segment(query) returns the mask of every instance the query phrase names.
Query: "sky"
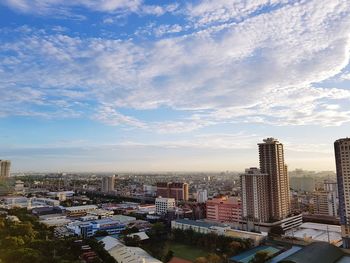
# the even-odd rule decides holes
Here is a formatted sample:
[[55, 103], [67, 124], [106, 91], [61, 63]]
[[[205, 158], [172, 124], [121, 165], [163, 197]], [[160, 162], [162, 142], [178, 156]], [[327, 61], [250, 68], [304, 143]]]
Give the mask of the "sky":
[[311, 170], [335, 170], [333, 144], [336, 139], [350, 136], [350, 2], [346, 0], [189, 0], [183, 1], [109, 0], [0, 0], [0, 159], [11, 159], [13, 172], [36, 171], [68, 172], [73, 171], [241, 171], [248, 167], [258, 166], [257, 144], [267, 137], [277, 137], [284, 145], [286, 162], [290, 169], [301, 168]]

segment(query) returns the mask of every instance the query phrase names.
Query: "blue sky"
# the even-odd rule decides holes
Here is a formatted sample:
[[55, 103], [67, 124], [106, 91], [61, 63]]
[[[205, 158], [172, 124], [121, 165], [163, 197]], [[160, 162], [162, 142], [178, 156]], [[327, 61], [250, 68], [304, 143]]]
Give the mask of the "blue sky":
[[285, 144], [286, 161], [291, 169], [334, 170], [333, 141], [350, 135], [350, 3], [345, 0], [290, 1], [286, 0], [223, 0], [169, 1], [115, 0], [5, 0], [0, 2], [0, 158], [12, 159], [14, 171], [215, 171], [231, 170], [240, 171], [247, 167], [257, 166], [257, 143], [266, 137], [275, 137]]

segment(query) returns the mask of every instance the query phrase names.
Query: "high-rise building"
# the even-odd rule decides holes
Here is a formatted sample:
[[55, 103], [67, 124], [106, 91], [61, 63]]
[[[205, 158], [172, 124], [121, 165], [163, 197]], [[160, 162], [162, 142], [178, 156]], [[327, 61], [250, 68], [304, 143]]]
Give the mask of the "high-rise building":
[[338, 139], [334, 144], [336, 167], [337, 179], [339, 202], [339, 211], [341, 228], [343, 243], [343, 247], [350, 248], [350, 138]]
[[171, 210], [175, 209], [175, 199], [173, 198], [167, 198], [159, 197], [155, 199], [156, 213], [159, 214], [164, 214]]
[[269, 194], [270, 220], [280, 220], [286, 218], [290, 213], [290, 195], [288, 175], [287, 171], [287, 167], [284, 161], [284, 155], [283, 144], [276, 139], [272, 138], [268, 138], [263, 140], [264, 142], [258, 144], [259, 148], [259, 155], [260, 171], [264, 174], [268, 174], [269, 178]]
[[208, 194], [207, 190], [201, 190], [197, 191], [197, 202], [200, 203], [205, 203], [208, 199]]
[[183, 183], [167, 182], [168, 183], [160, 182], [162, 183], [157, 183], [157, 196], [161, 197], [170, 198], [174, 198], [176, 201], [181, 200], [187, 201], [189, 197], [189, 187], [187, 183]]
[[314, 214], [336, 217], [338, 212], [338, 204], [336, 194], [336, 192], [332, 191], [315, 191], [312, 196], [313, 196], [314, 210]]
[[8, 160], [0, 160], [0, 178], [6, 178], [10, 176], [10, 170], [11, 162]]
[[102, 182], [101, 191], [105, 193], [110, 193], [114, 191], [115, 189], [115, 175], [111, 176], [106, 176], [102, 178]]
[[219, 198], [215, 198], [207, 201], [206, 203], [207, 215], [207, 219], [210, 220], [220, 222], [228, 222], [232, 223], [236, 222], [237, 223], [241, 221], [241, 200], [237, 197], [221, 197]]
[[242, 213], [243, 219], [250, 221], [257, 222], [266, 222], [270, 219], [269, 208], [269, 178], [268, 174], [261, 173], [259, 169], [255, 168], [249, 168], [251, 169], [246, 169], [245, 173], [240, 176], [241, 185], [242, 205]]
[[304, 176], [306, 175], [299, 177], [293, 176], [295, 177], [290, 177], [290, 186], [293, 190], [301, 192], [313, 192], [315, 189], [315, 178], [311, 176]]

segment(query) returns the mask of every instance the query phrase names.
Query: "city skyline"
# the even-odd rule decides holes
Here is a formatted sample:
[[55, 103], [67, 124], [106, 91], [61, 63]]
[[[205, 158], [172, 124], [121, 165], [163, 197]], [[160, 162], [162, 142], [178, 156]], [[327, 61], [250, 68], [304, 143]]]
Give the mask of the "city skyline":
[[128, 1], [100, 0], [92, 1], [6, 0], [0, 3], [0, 104], [0, 159], [11, 160], [11, 172], [40, 171], [84, 172], [113, 171], [242, 171], [249, 167], [258, 167], [256, 146], [263, 138], [274, 137], [284, 143], [285, 161], [290, 170], [301, 168], [309, 170], [335, 170], [333, 142], [350, 134], [350, 69], [349, 64], [350, 44], [350, 5], [345, 1], [338, 0], [290, 1], [211, 1], [207, 0], [185, 1]]

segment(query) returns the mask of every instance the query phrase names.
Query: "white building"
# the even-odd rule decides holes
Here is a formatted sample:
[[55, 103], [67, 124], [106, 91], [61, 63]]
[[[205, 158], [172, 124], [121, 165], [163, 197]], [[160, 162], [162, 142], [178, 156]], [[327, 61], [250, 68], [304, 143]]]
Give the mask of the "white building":
[[208, 194], [207, 190], [201, 190], [197, 191], [197, 202], [200, 203], [205, 203], [208, 199]]
[[157, 188], [157, 186], [149, 185], [144, 185], [143, 188], [144, 195], [149, 196], [156, 196]]
[[173, 198], [166, 198], [158, 197], [160, 198], [156, 198], [155, 204], [156, 208], [156, 213], [159, 214], [164, 214], [168, 212], [168, 210], [172, 210], [175, 209], [175, 199]]
[[104, 247], [108, 252], [117, 262], [124, 263], [160, 263], [162, 262], [158, 260], [149, 255], [147, 252], [142, 249], [138, 247], [130, 247], [126, 246], [119, 241], [115, 238], [108, 236], [104, 237], [101, 241], [103, 242], [104, 246]]

